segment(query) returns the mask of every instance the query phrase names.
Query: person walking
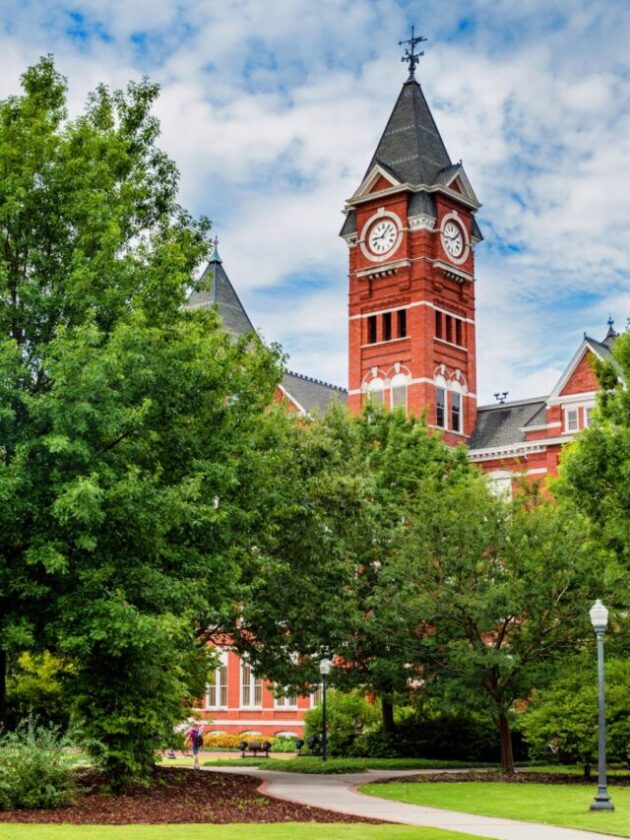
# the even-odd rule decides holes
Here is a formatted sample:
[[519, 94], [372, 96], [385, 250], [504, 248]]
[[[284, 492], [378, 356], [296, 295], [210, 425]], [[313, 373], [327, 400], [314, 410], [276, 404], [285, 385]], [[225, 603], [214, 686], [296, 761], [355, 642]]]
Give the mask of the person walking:
[[190, 729], [188, 733], [193, 757], [193, 769], [200, 769], [199, 760], [199, 754], [203, 744], [203, 732], [201, 726], [195, 723]]

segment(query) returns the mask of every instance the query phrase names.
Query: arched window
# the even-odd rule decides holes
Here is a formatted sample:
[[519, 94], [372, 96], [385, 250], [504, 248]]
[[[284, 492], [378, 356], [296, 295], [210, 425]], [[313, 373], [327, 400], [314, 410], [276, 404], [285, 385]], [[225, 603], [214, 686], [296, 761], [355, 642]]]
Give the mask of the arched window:
[[399, 372], [394, 375], [391, 380], [391, 409], [402, 407], [406, 414], [407, 411], [407, 378], [405, 374]]
[[463, 429], [463, 396], [461, 383], [456, 380], [452, 380], [450, 387], [451, 392], [450, 407], [451, 420], [450, 427], [454, 432], [462, 433]]
[[443, 429], [447, 429], [447, 383], [443, 376], [437, 376], [435, 380], [436, 388], [436, 426]]
[[384, 382], [380, 377], [376, 377], [369, 382], [368, 387], [368, 400], [373, 403], [382, 406], [384, 403]]

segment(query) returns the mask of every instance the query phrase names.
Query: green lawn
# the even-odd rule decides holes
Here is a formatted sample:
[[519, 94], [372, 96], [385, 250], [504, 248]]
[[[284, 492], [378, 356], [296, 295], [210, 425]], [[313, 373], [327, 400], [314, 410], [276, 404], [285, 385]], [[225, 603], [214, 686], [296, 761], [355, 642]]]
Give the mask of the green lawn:
[[118, 826], [21, 825], [0, 823], [0, 840], [295, 840], [297, 835], [302, 840], [480, 840], [477, 836], [433, 829], [390, 825], [377, 826], [362, 824], [315, 824], [305, 823], [218, 825], [197, 824], [187, 825], [151, 826], [138, 825]]
[[596, 791], [596, 785], [548, 785], [531, 783], [469, 782], [424, 783], [394, 783], [362, 785], [362, 791], [380, 797], [415, 804], [455, 810], [468, 813], [544, 823], [608, 833], [630, 838], [630, 787], [610, 787], [611, 798], [616, 809], [613, 813], [593, 813], [588, 810]]
[[305, 756], [291, 759], [257, 758], [250, 757], [234, 759], [219, 759], [202, 762], [204, 767], [247, 766], [254, 766], [263, 769], [314, 774], [329, 773], [341, 774], [362, 772], [371, 769], [394, 769], [398, 770], [415, 769], [446, 769], [482, 766], [474, 763], [426, 759], [332, 758], [324, 762], [319, 757]]

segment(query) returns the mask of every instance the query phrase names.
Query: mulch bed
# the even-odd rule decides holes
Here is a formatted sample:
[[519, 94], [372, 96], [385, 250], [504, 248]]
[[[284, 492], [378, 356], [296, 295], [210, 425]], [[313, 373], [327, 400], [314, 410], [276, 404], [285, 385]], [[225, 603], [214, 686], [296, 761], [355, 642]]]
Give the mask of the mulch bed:
[[[438, 782], [443, 783], [466, 782], [485, 782], [526, 783], [586, 785], [591, 786], [597, 785], [596, 771], [591, 779], [587, 779], [582, 775], [578, 775], [563, 773], [553, 773], [518, 771], [512, 775], [505, 775], [495, 772], [475, 772], [422, 774], [417, 776], [405, 776], [376, 780], [376, 784], [393, 782]], [[615, 786], [630, 786], [630, 775], [616, 776], [608, 776], [608, 783]]]
[[380, 821], [369, 820], [271, 798], [257, 792], [261, 780], [250, 776], [232, 775], [179, 768], [165, 768], [157, 767], [150, 787], [136, 786], [124, 795], [116, 795], [106, 792], [103, 780], [97, 773], [87, 772], [79, 775], [75, 803], [71, 806], [54, 810], [27, 810], [0, 812], [0, 822], [23, 823], [56, 823], [116, 825], [138, 823], [147, 824], [184, 823], [268, 823], [283, 822], [354, 823], [359, 822], [376, 824]]

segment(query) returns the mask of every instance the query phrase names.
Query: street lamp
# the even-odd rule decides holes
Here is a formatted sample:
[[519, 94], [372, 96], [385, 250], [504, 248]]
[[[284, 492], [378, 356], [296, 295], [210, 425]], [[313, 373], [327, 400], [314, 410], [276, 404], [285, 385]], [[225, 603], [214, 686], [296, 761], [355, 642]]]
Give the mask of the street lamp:
[[320, 673], [322, 677], [322, 706], [323, 718], [322, 741], [322, 759], [325, 763], [327, 759], [327, 707], [326, 703], [327, 699], [327, 688], [328, 676], [330, 672], [332, 663], [329, 659], [320, 660], [319, 667]]
[[605, 709], [604, 668], [604, 634], [608, 621], [608, 611], [599, 598], [589, 611], [591, 622], [597, 638], [598, 678], [598, 705], [599, 719], [598, 742], [598, 791], [590, 807], [591, 811], [615, 811], [607, 790], [606, 765]]

